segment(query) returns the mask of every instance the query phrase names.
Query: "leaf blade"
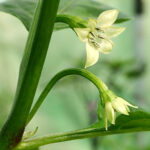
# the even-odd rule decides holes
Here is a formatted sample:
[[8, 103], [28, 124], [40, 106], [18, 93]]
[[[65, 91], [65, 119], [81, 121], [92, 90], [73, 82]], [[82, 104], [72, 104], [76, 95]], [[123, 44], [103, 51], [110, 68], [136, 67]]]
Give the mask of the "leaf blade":
[[[102, 12], [109, 9], [113, 9], [109, 7], [104, 5], [103, 4], [96, 1], [86, 0], [81, 0], [83, 1], [78, 0], [74, 0], [70, 1], [66, 0], [61, 0], [60, 6], [58, 11], [58, 15], [68, 15], [68, 17], [72, 16], [73, 17], [79, 17], [82, 19], [88, 20], [88, 18], [97, 18], [98, 15]], [[8, 1], [0, 3], [0, 11], [2, 11], [6, 13], [8, 13], [16, 17], [24, 24], [25, 28], [29, 31], [31, 24], [33, 16], [33, 15], [35, 11], [37, 0], [8, 0]], [[68, 28], [71, 27], [69, 23], [70, 22], [60, 23], [57, 22], [57, 24], [55, 24], [55, 29], [56, 31], [62, 29]], [[120, 14], [118, 19], [117, 19], [116, 23], [121, 23], [129, 20], [130, 19], [125, 16], [126, 15]], [[78, 25], [78, 23], [73, 23], [77, 25]], [[79, 26], [75, 26], [77, 27]], [[64, 19], [65, 21], [65, 18]]]

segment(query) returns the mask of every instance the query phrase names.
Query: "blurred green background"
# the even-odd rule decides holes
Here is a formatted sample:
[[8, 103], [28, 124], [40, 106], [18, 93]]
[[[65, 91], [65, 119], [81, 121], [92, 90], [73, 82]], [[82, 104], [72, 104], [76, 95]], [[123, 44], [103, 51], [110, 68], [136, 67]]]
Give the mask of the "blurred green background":
[[[112, 90], [116, 92], [120, 96], [137, 105], [149, 111], [150, 103], [149, 98], [150, 84], [149, 86], [150, 78], [150, 61], [149, 57], [150, 53], [149, 49], [150, 49], [149, 41], [150, 37], [150, 0], [142, 0], [143, 8], [142, 12], [137, 13], [137, 7], [139, 0], [99, 0], [102, 2], [114, 8], [116, 8], [123, 12], [133, 19], [127, 23], [119, 24], [126, 27], [126, 31], [114, 40], [115, 45], [110, 55], [101, 55], [98, 63], [92, 67], [87, 69], [92, 72], [106, 82]], [[29, 125], [26, 130], [34, 130], [37, 126], [39, 127], [37, 135], [41, 135], [72, 130], [86, 127], [96, 120], [97, 100], [99, 100], [99, 96], [98, 92], [94, 86], [86, 80], [80, 77], [71, 76], [73, 77], [65, 78], [59, 82], [48, 96], [36, 115]], [[20, 21], [14, 17], [4, 13], [0, 12], [0, 128], [1, 128], [7, 117], [12, 106], [18, 77], [19, 66], [23, 53], [28, 33]], [[80, 42], [73, 31], [69, 29], [53, 32], [52, 41], [50, 45], [44, 68], [35, 99], [36, 99], [46, 84], [54, 74], [63, 69], [73, 67], [83, 68], [84, 66], [86, 53], [84, 44]], [[150, 148], [149, 137], [150, 139], [150, 133], [146, 132], [144, 133], [140, 133], [117, 135], [73, 141], [48, 145], [39, 149], [43, 150], [47, 150], [51, 149], [56, 150], [62, 149], [67, 150], [128, 150], [149, 150]]]

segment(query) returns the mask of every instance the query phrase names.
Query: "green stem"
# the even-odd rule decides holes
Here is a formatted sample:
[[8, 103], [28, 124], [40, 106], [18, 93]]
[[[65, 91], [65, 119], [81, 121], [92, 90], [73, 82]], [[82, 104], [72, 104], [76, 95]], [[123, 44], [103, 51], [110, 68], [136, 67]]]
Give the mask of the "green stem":
[[0, 133], [0, 149], [3, 150], [10, 150], [17, 145], [20, 141], [22, 137], [27, 119], [34, 97], [39, 80], [45, 59], [47, 52], [49, 44], [50, 39], [52, 34], [57, 11], [59, 2], [59, 0], [39, 0], [38, 3], [36, 11], [30, 31], [28, 39], [26, 46], [24, 55], [22, 63], [20, 70], [20, 74], [19, 78], [18, 85], [15, 97], [15, 102], [12, 110], [5, 124]]
[[19, 144], [15, 150], [25, 150], [34, 148], [39, 147], [43, 145], [54, 143], [56, 143], [61, 142], [74, 140], [79, 139], [90, 138], [94, 137], [110, 135], [117, 134], [128, 133], [144, 131], [150, 131], [150, 128], [140, 128], [124, 129], [120, 129], [112, 131], [111, 130], [107, 131], [104, 129], [92, 128], [88, 128], [86, 129], [78, 130], [70, 132], [66, 132], [66, 133], [52, 135], [46, 136], [41, 137], [32, 139], [30, 140], [24, 141]]
[[57, 81], [66, 76], [71, 75], [79, 75], [84, 77], [91, 81], [98, 89], [100, 93], [101, 92], [106, 89], [103, 88], [107, 88], [103, 82], [93, 74], [90, 72], [84, 69], [81, 69], [73, 68], [71, 69], [67, 69], [60, 72], [55, 75], [49, 82], [41, 94], [33, 108], [30, 113], [28, 118], [27, 123], [28, 124], [35, 114], [41, 105], [48, 94], [56, 83]]
[[59, 22], [64, 23], [65, 23], [69, 25], [70, 28], [86, 28], [87, 26], [87, 21], [86, 21], [79, 17], [75, 16], [67, 15], [63, 15], [65, 14], [61, 15], [59, 15], [61, 14], [57, 15], [55, 22], [57, 23], [61, 23]]

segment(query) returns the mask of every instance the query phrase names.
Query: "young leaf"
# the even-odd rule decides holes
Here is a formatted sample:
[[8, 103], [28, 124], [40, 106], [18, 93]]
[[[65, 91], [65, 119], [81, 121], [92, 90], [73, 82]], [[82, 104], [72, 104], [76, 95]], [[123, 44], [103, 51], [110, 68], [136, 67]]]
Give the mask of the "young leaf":
[[10, 14], [16, 17], [23, 23], [27, 30], [29, 30], [29, 28], [30, 28], [33, 17], [35, 11], [36, 5], [37, 0], [8, 0], [5, 2], [0, 3], [0, 11], [2, 11]]

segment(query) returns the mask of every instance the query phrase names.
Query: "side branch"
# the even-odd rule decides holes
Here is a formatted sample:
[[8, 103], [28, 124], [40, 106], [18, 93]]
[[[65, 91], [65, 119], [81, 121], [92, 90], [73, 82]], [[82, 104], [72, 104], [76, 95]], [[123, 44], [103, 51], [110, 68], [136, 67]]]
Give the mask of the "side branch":
[[105, 84], [98, 78], [93, 74], [90, 72], [84, 69], [78, 69], [74, 68], [72, 69], [67, 69], [60, 72], [55, 75], [49, 82], [41, 94], [33, 108], [30, 113], [28, 118], [27, 123], [28, 124], [35, 114], [43, 102], [46, 97], [53, 87], [57, 82], [57, 81], [66, 76], [71, 75], [78, 75], [83, 77], [89, 80], [98, 88], [99, 92], [103, 92], [101, 91], [105, 90]]
[[100, 136], [104, 136], [116, 134], [130, 133], [134, 132], [149, 131], [150, 131], [150, 127], [148, 128], [137, 128], [127, 129], [111, 130], [107, 131], [103, 128], [90, 128], [78, 130], [70, 132], [62, 133], [63, 134], [58, 134], [46, 136], [36, 138], [22, 142], [21, 142], [15, 150], [24, 150], [31, 149], [42, 146], [48, 144], [56, 143], [61, 142], [74, 140], [81, 139], [90, 138]]

